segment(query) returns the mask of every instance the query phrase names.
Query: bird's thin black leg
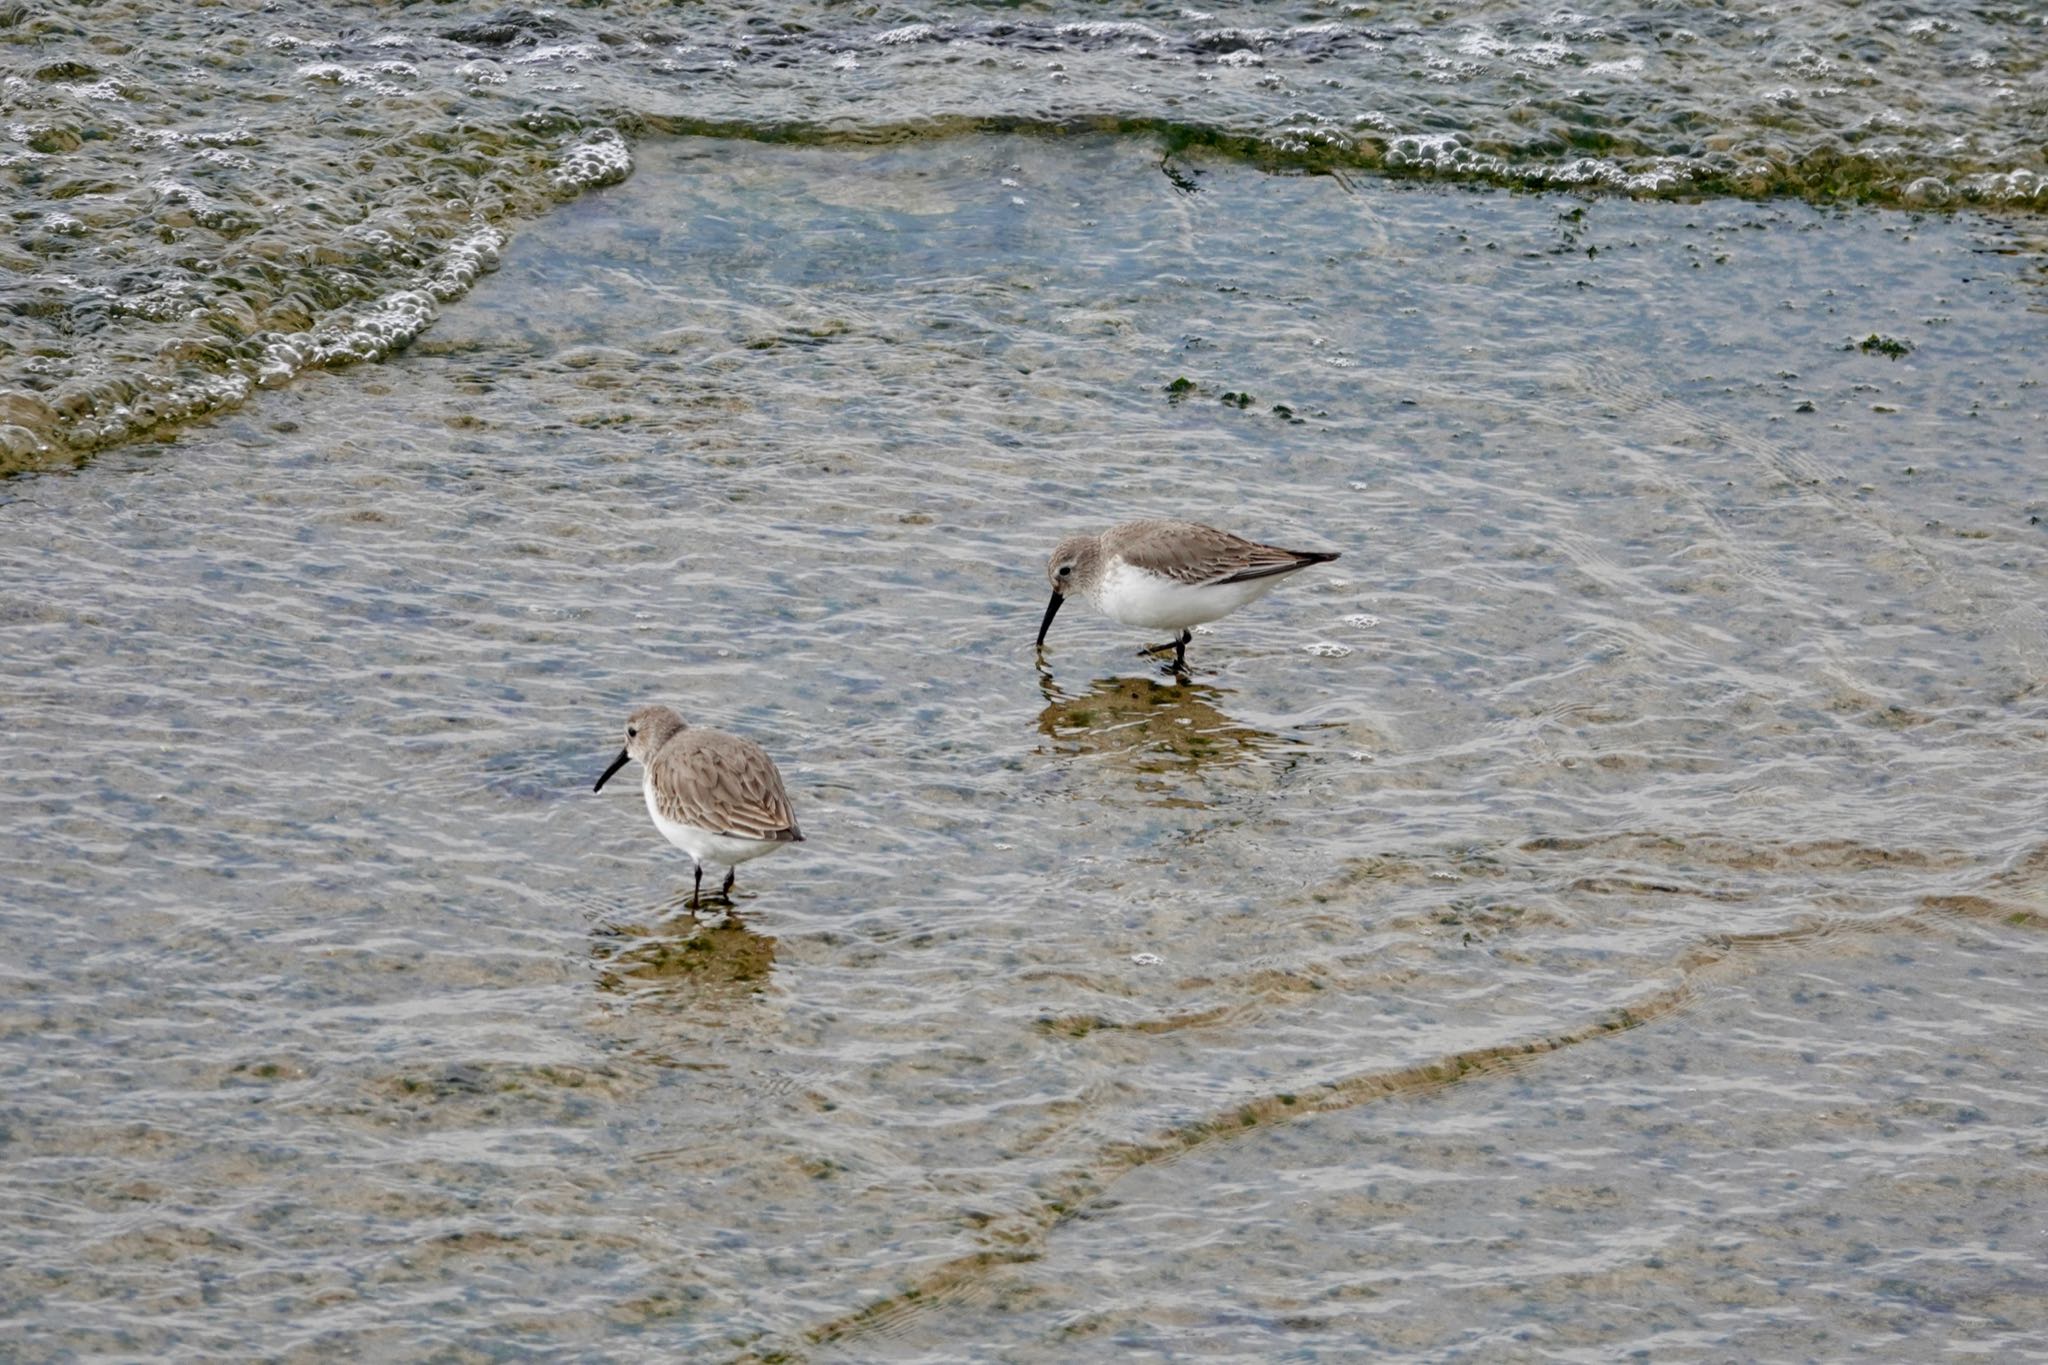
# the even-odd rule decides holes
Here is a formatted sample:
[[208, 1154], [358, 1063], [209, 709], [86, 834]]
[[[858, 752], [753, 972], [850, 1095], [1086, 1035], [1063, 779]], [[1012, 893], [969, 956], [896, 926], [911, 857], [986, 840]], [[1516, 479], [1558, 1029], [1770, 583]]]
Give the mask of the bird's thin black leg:
[[695, 881], [692, 895], [688, 908], [694, 911], [699, 907], [701, 900], [702, 866], [698, 865], [695, 869]]
[[1192, 630], [1183, 630], [1174, 644], [1175, 654], [1174, 665], [1176, 672], [1186, 671], [1185, 651], [1186, 647], [1192, 638]]
[[731, 904], [731, 895], [735, 884], [736, 868], [729, 868], [722, 889], [721, 894], [727, 903]]

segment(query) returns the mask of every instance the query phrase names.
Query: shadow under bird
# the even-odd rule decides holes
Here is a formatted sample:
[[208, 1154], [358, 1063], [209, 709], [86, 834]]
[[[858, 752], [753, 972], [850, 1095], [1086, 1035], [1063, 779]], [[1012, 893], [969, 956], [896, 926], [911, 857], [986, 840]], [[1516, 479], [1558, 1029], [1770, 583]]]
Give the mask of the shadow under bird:
[[1177, 639], [1147, 652], [1173, 650], [1175, 670], [1185, 669], [1185, 651], [1195, 625], [1212, 622], [1265, 595], [1276, 583], [1304, 568], [1337, 559], [1338, 552], [1294, 550], [1263, 544], [1203, 524], [1166, 520], [1125, 522], [1099, 534], [1076, 533], [1063, 539], [1048, 558], [1047, 572], [1052, 592], [1036, 641], [1041, 650], [1052, 622], [1068, 596], [1081, 595], [1105, 615], [1125, 625], [1178, 631]]
[[724, 864], [728, 869], [720, 895], [730, 901], [737, 865], [803, 840], [780, 774], [769, 756], [751, 740], [710, 729], [688, 727], [676, 710], [652, 704], [635, 710], [627, 721], [624, 748], [592, 786], [596, 792], [631, 759], [643, 763], [643, 794], [654, 825], [669, 842], [689, 854], [697, 868], [689, 909], [699, 906], [705, 863]]

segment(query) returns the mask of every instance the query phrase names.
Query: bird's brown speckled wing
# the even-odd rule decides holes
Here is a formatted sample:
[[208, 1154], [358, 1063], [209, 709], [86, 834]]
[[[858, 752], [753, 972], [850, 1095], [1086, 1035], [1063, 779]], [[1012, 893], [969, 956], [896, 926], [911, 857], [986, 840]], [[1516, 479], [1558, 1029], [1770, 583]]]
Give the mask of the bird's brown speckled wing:
[[661, 747], [650, 766], [657, 805], [665, 819], [711, 831], [762, 840], [802, 841], [792, 806], [774, 763], [762, 749], [750, 740], [711, 730], [693, 728], [681, 732]]
[[1336, 553], [1299, 551], [1258, 543], [1219, 529], [1195, 523], [1170, 521], [1141, 521], [1122, 524], [1105, 533], [1103, 547], [1106, 555], [1119, 557], [1133, 566], [1190, 585], [1229, 583], [1279, 574], [1336, 558]]

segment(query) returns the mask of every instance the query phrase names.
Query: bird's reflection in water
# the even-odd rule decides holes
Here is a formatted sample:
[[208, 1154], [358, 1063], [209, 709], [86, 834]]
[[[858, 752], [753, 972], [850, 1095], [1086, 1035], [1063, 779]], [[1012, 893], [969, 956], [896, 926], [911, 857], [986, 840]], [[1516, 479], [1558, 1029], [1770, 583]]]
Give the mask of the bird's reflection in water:
[[1240, 763], [1263, 754], [1292, 749], [1301, 742], [1233, 721], [1221, 706], [1231, 691], [1188, 681], [1167, 684], [1143, 675], [1094, 679], [1087, 693], [1076, 696], [1061, 692], [1048, 673], [1041, 673], [1041, 686], [1048, 703], [1039, 716], [1039, 728], [1058, 752], [1113, 756], [1144, 773], [1184, 773], [1208, 766]]
[[777, 939], [754, 931], [732, 913], [694, 916], [682, 907], [684, 896], [638, 925], [614, 923], [595, 929], [591, 949], [601, 989], [680, 1006], [745, 999], [765, 990], [773, 968]]

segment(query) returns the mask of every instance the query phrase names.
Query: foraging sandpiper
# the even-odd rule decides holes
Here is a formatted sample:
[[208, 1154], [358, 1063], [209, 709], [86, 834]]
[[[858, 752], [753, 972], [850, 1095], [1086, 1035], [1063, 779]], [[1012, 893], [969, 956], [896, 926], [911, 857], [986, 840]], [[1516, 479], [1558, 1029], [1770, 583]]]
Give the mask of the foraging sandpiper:
[[1337, 552], [1299, 551], [1262, 544], [1204, 525], [1182, 521], [1146, 520], [1123, 523], [1097, 535], [1079, 533], [1063, 538], [1048, 560], [1047, 572], [1052, 592], [1038, 635], [1039, 648], [1067, 596], [1079, 594], [1120, 624], [1179, 631], [1172, 645], [1176, 672], [1185, 668], [1185, 649], [1192, 636], [1191, 627], [1218, 619], [1261, 597], [1286, 576], [1306, 567], [1338, 558]]

